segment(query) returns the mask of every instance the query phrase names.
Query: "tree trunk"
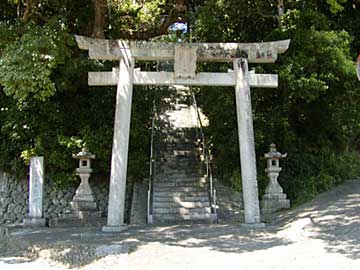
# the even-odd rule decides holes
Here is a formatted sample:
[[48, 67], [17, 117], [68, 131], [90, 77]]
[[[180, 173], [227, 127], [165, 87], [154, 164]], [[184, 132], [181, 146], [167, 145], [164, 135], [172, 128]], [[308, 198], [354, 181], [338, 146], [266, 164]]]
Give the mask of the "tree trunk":
[[22, 17], [22, 19], [24, 22], [28, 22], [30, 18], [32, 12], [33, 2], [32, 0], [26, 0], [26, 7], [24, 13]]
[[282, 0], [278, 0], [278, 25], [281, 29], [282, 25], [282, 18], [284, 14], [284, 1]]
[[104, 38], [104, 31], [106, 18], [107, 4], [107, 0], [92, 0], [93, 4], [94, 12], [94, 21], [93, 28], [91, 36], [95, 38]]

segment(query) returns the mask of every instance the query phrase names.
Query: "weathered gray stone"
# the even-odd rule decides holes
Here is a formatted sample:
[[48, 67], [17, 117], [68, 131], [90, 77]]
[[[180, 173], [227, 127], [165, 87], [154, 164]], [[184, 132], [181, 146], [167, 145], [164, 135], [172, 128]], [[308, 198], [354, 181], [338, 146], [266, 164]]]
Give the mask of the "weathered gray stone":
[[286, 199], [286, 195], [280, 185], [277, 180], [280, 173], [282, 169], [279, 165], [279, 159], [283, 158], [287, 156], [287, 154], [282, 154], [279, 152], [277, 152], [275, 144], [271, 144], [270, 148], [270, 152], [264, 155], [267, 160], [267, 167], [266, 171], [270, 180], [268, 185], [265, 190], [265, 194], [263, 195], [262, 202], [262, 213], [266, 215], [274, 212], [281, 209], [285, 209], [290, 208], [290, 201]]
[[104, 257], [110, 255], [117, 254], [128, 253], [129, 250], [127, 246], [121, 245], [117, 245], [106, 245], [100, 246], [95, 249], [95, 256], [100, 257]]
[[68, 205], [69, 201], [67, 199], [66, 200], [64, 196], [63, 198], [61, 198], [59, 202], [62, 207], [64, 207]]
[[14, 210], [16, 206], [14, 203], [10, 203], [8, 206], [7, 211], [10, 212], [14, 212]]
[[126, 181], [127, 169], [128, 153], [129, 137], [131, 114], [131, 109], [133, 86], [132, 82], [134, 67], [134, 60], [129, 50], [125, 50], [122, 52], [123, 56], [120, 61], [120, 70], [119, 81], [117, 91], [114, 130], [114, 135], [112, 153], [110, 179], [110, 185], [109, 200], [107, 224], [108, 228], [104, 227], [102, 231], [116, 230], [121, 231], [124, 223], [125, 201]]
[[192, 47], [191, 45], [187, 44], [188, 45], [182, 44], [177, 44], [174, 48], [175, 52], [174, 53], [174, 72], [175, 78], [185, 78], [190, 79], [188, 78], [194, 79], [196, 75], [196, 71], [197, 47]]
[[7, 191], [9, 183], [8, 180], [9, 182], [8, 176], [7, 174], [1, 171], [0, 172], [0, 194]]
[[[0, 224], [7, 222], [7, 223], [22, 222], [25, 217], [28, 210], [28, 203], [27, 196], [23, 196], [27, 191], [27, 186], [26, 181], [18, 181], [9, 177], [9, 181], [7, 183], [7, 187], [4, 192], [0, 193]], [[53, 181], [46, 181], [44, 187], [44, 217], [48, 218], [52, 217], [57, 218], [64, 212], [74, 194], [75, 188], [71, 187], [71, 188], [62, 189], [55, 187]], [[101, 199], [99, 202], [102, 206], [101, 210], [106, 212], [107, 208], [106, 201], [108, 189], [101, 183], [100, 195]], [[60, 201], [55, 205], [53, 204], [52, 199], [56, 198]], [[12, 212], [8, 212], [8, 205], [13, 204], [9, 207]], [[24, 192], [19, 192], [20, 188]], [[105, 190], [105, 193], [102, 191]]]
[[[76, 36], [76, 41], [81, 49], [89, 50], [89, 57], [95, 59], [118, 60], [123, 56], [122, 50], [125, 48], [134, 57], [138, 60], [173, 60], [175, 53], [175, 43], [136, 41], [112, 40], [98, 39], [94, 39], [82, 36]], [[196, 48], [196, 53], [198, 61], [217, 61], [230, 62], [242, 56], [248, 58], [249, 62], [258, 63], [268, 63], [275, 62], [277, 58], [277, 54], [285, 52], [289, 46], [290, 40], [258, 43], [193, 43], [184, 45]]]
[[111, 226], [107, 225], [102, 227], [102, 231], [108, 233], [116, 233], [121, 232], [127, 230], [127, 226], [126, 225], [116, 226]]
[[65, 193], [64, 198], [64, 199], [69, 200], [71, 200], [74, 195], [74, 192], [71, 192], [69, 191]]
[[30, 170], [29, 193], [29, 220], [24, 220], [24, 225], [34, 226], [39, 225], [45, 224], [45, 220], [43, 220], [43, 197], [44, 175], [44, 157], [32, 157], [30, 161]]
[[72, 202], [74, 209], [81, 209], [85, 210], [96, 209], [96, 204], [94, 198], [93, 192], [89, 184], [89, 179], [92, 171], [91, 166], [91, 159], [95, 159], [95, 155], [91, 153], [85, 148], [83, 148], [82, 151], [75, 155], [73, 155], [73, 158], [79, 159], [79, 166], [76, 170], [77, 174], [81, 180], [80, 184], [76, 191]]
[[5, 197], [0, 197], [0, 206], [7, 206], [8, 202], [9, 199]]
[[260, 222], [260, 214], [258, 194], [255, 148], [253, 127], [250, 88], [248, 81], [248, 65], [246, 59], [237, 59], [234, 63], [234, 70], [237, 77], [237, 81], [235, 89], [236, 105], [237, 111], [238, 129], [240, 153], [242, 182], [245, 216], [245, 224], [255, 224]]
[[8, 222], [14, 222], [16, 218], [14, 214], [10, 212], [7, 212], [4, 216], [5, 220]]
[[59, 199], [56, 197], [52, 199], [51, 202], [53, 205], [57, 206], [59, 203]]
[[23, 226], [29, 227], [33, 226], [36, 227], [41, 226], [45, 226], [46, 224], [46, 222], [44, 218], [25, 218], [23, 222]]
[[14, 210], [14, 213], [17, 215], [22, 213], [23, 207], [21, 205], [17, 205]]
[[62, 199], [64, 195], [63, 192], [64, 191], [58, 191], [56, 197], [57, 195], [57, 199], [60, 200]]
[[130, 223], [133, 224], [146, 224], [147, 222], [147, 187], [146, 182], [142, 182], [136, 181], [134, 184], [130, 215]]
[[1, 226], [0, 227], [0, 239], [8, 235], [8, 228]]
[[[177, 85], [184, 85], [188, 86], [192, 85], [199, 86], [235, 86], [236, 82], [236, 76], [232, 70], [226, 73], [219, 73], [201, 72], [194, 75], [194, 78], [178, 78], [174, 72], [147, 72], [138, 70], [134, 70], [134, 77], [133, 81], [134, 85], [162, 85], [166, 86]], [[112, 72], [88, 72], [88, 81], [89, 85], [99, 86], [116, 85], [119, 72], [118, 68], [113, 70]], [[250, 87], [273, 88], [278, 87], [278, 76], [275, 74], [261, 74], [249, 73], [249, 81]]]

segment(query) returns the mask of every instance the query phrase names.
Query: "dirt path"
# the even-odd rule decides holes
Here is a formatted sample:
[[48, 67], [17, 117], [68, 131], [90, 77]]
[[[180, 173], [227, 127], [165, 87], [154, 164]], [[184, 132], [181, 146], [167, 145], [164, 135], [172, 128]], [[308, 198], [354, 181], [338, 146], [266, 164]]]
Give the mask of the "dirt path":
[[[69, 254], [79, 252], [77, 246], [122, 245], [128, 248], [129, 254], [120, 254], [109, 256], [99, 260], [90, 259], [83, 264], [83, 269], [95, 269], [107, 265], [107, 269], [120, 269], [118, 263], [129, 264], [129, 269], [145, 270], [149, 269], [172, 269], [176, 270], [193, 269], [242, 269], [323, 269], [360, 269], [360, 180], [348, 182], [330, 192], [320, 195], [315, 200], [292, 211], [279, 215], [279, 222], [263, 229], [251, 230], [244, 228], [239, 225], [225, 225], [221, 224], [205, 225], [190, 225], [155, 227], [133, 227], [123, 234], [103, 234], [97, 229], [66, 229], [16, 230], [12, 233], [19, 239], [25, 240], [42, 247], [49, 245], [63, 245], [68, 247]], [[49, 257], [43, 256], [38, 261], [21, 263], [22, 258], [0, 258], [0, 269], [54, 269], [56, 265], [49, 265]], [[57, 264], [56, 269], [60, 269], [62, 265]], [[69, 265], [74, 268], [79, 268], [74, 265]]]

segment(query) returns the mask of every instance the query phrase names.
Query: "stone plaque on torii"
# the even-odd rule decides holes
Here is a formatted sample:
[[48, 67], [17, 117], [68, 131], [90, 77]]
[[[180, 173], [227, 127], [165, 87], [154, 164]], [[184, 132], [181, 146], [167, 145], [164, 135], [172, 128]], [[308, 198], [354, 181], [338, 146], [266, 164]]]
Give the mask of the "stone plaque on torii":
[[[278, 78], [276, 74], [257, 74], [248, 71], [248, 63], [275, 63], [278, 54], [284, 53], [288, 48], [290, 40], [259, 43], [183, 43], [179, 44], [158, 42], [94, 39], [81, 36], [75, 36], [80, 49], [88, 50], [91, 59], [115, 60], [119, 61], [119, 67], [107, 72], [88, 72], [88, 85], [117, 85], [116, 105], [111, 165], [109, 200], [107, 224], [101, 229], [106, 232], [116, 232], [124, 229], [124, 211], [130, 122], [133, 85], [160, 85], [235, 86], [235, 91], [240, 153], [241, 169], [245, 216], [245, 224], [251, 226], [258, 226], [260, 222], [260, 215], [258, 193], [254, 138], [251, 103], [250, 87], [274, 88], [278, 87]], [[174, 72], [146, 72], [134, 68], [136, 60], [155, 61], [174, 61]], [[196, 73], [196, 61], [233, 62], [234, 70], [224, 73], [210, 73], [204, 72]]]

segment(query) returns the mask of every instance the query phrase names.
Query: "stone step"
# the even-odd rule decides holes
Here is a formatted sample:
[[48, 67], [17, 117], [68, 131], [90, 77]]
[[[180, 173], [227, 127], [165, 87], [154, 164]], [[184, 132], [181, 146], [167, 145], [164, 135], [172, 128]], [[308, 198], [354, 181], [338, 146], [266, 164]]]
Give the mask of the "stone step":
[[178, 201], [185, 202], [209, 202], [209, 198], [207, 194], [205, 194], [201, 196], [188, 196], [184, 195], [176, 196], [169, 195], [171, 196], [157, 196], [153, 197], [153, 203], [164, 202], [180, 202]]
[[[161, 127], [161, 124], [158, 125], [159, 130], [156, 132], [157, 138], [155, 138], [159, 141], [168, 142], [176, 141], [177, 142], [183, 141], [181, 142], [191, 142], [196, 141], [196, 130], [194, 129], [191, 130], [187, 129], [180, 129], [168, 128], [168, 129]], [[168, 125], [168, 123], [165, 124]]]
[[155, 165], [158, 171], [156, 172], [168, 172], [172, 174], [177, 173], [195, 173], [199, 174], [201, 171], [203, 167], [197, 162], [190, 162], [182, 163], [184, 162], [172, 163], [168, 163], [164, 162], [160, 164], [155, 162]]
[[190, 163], [185, 163], [175, 164], [177, 163], [171, 164], [160, 164], [156, 162], [155, 161], [155, 166], [157, 170], [157, 173], [162, 172], [164, 172], [170, 174], [180, 173], [187, 174], [195, 174], [199, 175], [202, 172], [203, 168], [201, 165], [194, 163], [196, 162]]
[[206, 182], [207, 177], [201, 177], [198, 175], [193, 174], [188, 176], [184, 175], [178, 177], [174, 175], [170, 174], [158, 174], [154, 179], [154, 183], [161, 182], [195, 182], [197, 183]]
[[204, 192], [203, 190], [204, 188], [197, 186], [175, 186], [177, 187], [172, 186], [168, 186], [162, 187], [154, 186], [153, 188], [153, 192], [155, 193], [168, 192], [187, 193]]
[[159, 173], [155, 179], [155, 182], [194, 182], [198, 183], [202, 182], [206, 182], [206, 178], [204, 177], [202, 177], [197, 174], [185, 175], [186, 174], [179, 175], [181, 174], [175, 175], [177, 174], [171, 174], [165, 173], [167, 174], [161, 173]]
[[195, 142], [196, 140], [196, 136], [187, 137], [187, 135], [183, 134], [176, 134], [171, 135], [167, 133], [169, 132], [163, 130], [162, 134], [158, 132], [155, 136], [156, 136], [155, 140], [155, 144], [160, 146], [163, 144], [191, 144]]
[[187, 172], [195, 169], [200, 170], [198, 169], [204, 168], [200, 162], [199, 160], [190, 160], [186, 158], [180, 158], [176, 160], [169, 160], [161, 159], [157, 157], [157, 161], [155, 163], [156, 168], [160, 170], [168, 170], [174, 172], [174, 171], [181, 172]]
[[153, 186], [160, 187], [179, 187], [184, 186], [184, 187], [188, 186], [193, 187], [204, 187], [206, 184], [206, 182], [203, 182], [199, 179], [185, 179], [187, 178], [181, 179], [175, 179], [164, 178], [160, 179], [156, 179]]
[[196, 157], [200, 155], [200, 152], [196, 149], [193, 147], [186, 148], [182, 147], [181, 148], [169, 147], [160, 147], [156, 149], [158, 150], [157, 155], [163, 158], [171, 157], [170, 158], [176, 157], [180, 157], [187, 156], [191, 158], [196, 159]]
[[[170, 188], [165, 188], [162, 190], [158, 190], [157, 192], [154, 188], [153, 192], [153, 196], [154, 198], [165, 197], [177, 197], [177, 196], [185, 200], [187, 200], [186, 198], [206, 197], [208, 196], [208, 192], [203, 190], [204, 189], [198, 189], [189, 191], [189, 188], [176, 188], [178, 189]], [[181, 189], [186, 189], [186, 191], [182, 191], [184, 190], [178, 191]]]
[[193, 220], [206, 221], [213, 220], [208, 196], [206, 179], [203, 174], [202, 166], [199, 149], [197, 145], [197, 127], [193, 127], [193, 116], [190, 106], [192, 103], [192, 97], [189, 91], [180, 91], [176, 88], [170, 90], [168, 96], [163, 99], [158, 116], [156, 120], [155, 147], [156, 160], [155, 167], [155, 179], [153, 189], [152, 205], [153, 209], [153, 218], [155, 222], [162, 222], [195, 221]]
[[195, 140], [194, 142], [190, 142], [187, 140], [183, 142], [179, 141], [173, 142], [164, 142], [160, 145], [159, 146], [160, 149], [179, 149], [179, 150], [183, 149], [187, 150], [188, 149], [194, 150], [194, 146], [196, 148], [197, 144], [196, 146]]
[[194, 221], [198, 221], [202, 223], [214, 222], [216, 219], [216, 215], [215, 215], [211, 213], [205, 213], [201, 214], [195, 213], [193, 214], [155, 214], [153, 215], [153, 219], [154, 223], [172, 223], [174, 222], [178, 223], [184, 221], [188, 221], [192, 222]]
[[199, 158], [196, 158], [200, 155], [197, 151], [191, 150], [176, 150], [174, 149], [162, 150], [160, 148], [161, 152], [159, 152], [157, 156], [163, 159], [171, 160], [181, 159], [179, 158], [184, 159], [182, 158], [187, 157], [193, 160], [197, 160]]
[[189, 208], [187, 209], [194, 208], [201, 208], [210, 207], [210, 205], [208, 201], [206, 202], [201, 202], [195, 201], [197, 202], [179, 201], [164, 201], [160, 202], [153, 202], [153, 209], [158, 208]]
[[183, 155], [168, 155], [158, 154], [157, 157], [158, 160], [167, 164], [168, 165], [172, 163], [175, 165], [179, 165], [179, 164], [183, 163], [183, 164], [196, 162], [196, 163], [200, 162], [200, 160], [199, 155], [187, 155], [189, 156]]
[[181, 183], [179, 182], [188, 183], [192, 183], [190, 182], [197, 183], [206, 182], [206, 178], [205, 177], [201, 177], [197, 175], [193, 175], [185, 176], [187, 175], [178, 176], [166, 174], [161, 174], [156, 177], [154, 182], [156, 183], [159, 182], [176, 182]]
[[194, 138], [187, 137], [183, 137], [186, 135], [177, 136], [179, 137], [176, 136], [176, 141], [170, 140], [172, 141], [168, 141], [165, 139], [175, 139], [175, 137], [173, 136], [169, 136], [169, 134], [165, 134], [167, 135], [160, 139], [162, 139], [163, 140], [158, 140], [159, 137], [156, 138], [156, 142], [161, 142], [159, 141], [163, 142], [157, 146], [162, 147], [178, 147], [182, 148], [182, 147], [186, 148], [190, 147], [192, 148], [197, 146], [197, 139], [195, 135]]
[[177, 161], [167, 160], [169, 161], [158, 159], [155, 163], [156, 167], [162, 170], [167, 170], [174, 172], [174, 171], [179, 172], [186, 172], [191, 169], [198, 169], [202, 167], [200, 161], [198, 160], [189, 160], [191, 159], [183, 160], [175, 160]]
[[184, 188], [188, 187], [193, 188], [202, 188], [201, 183], [197, 182], [173, 182], [167, 181], [165, 182], [158, 182], [154, 183], [154, 190], [156, 190], [160, 188], [177, 188], [179, 187]]
[[194, 208], [178, 207], [175, 208], [171, 207], [164, 207], [162, 208], [153, 208], [153, 214], [181, 214], [185, 215], [197, 214], [202, 214], [211, 213], [211, 208], [209, 207], [198, 207]]
[[[156, 160], [157, 162], [161, 162], [163, 166], [175, 169], [175, 166], [180, 167], [178, 166], [186, 166], [197, 165], [201, 164], [200, 157], [200, 155], [196, 156], [195, 155], [193, 156], [163, 156], [159, 154], [157, 155], [156, 156]], [[181, 168], [184, 169], [183, 167]]]

